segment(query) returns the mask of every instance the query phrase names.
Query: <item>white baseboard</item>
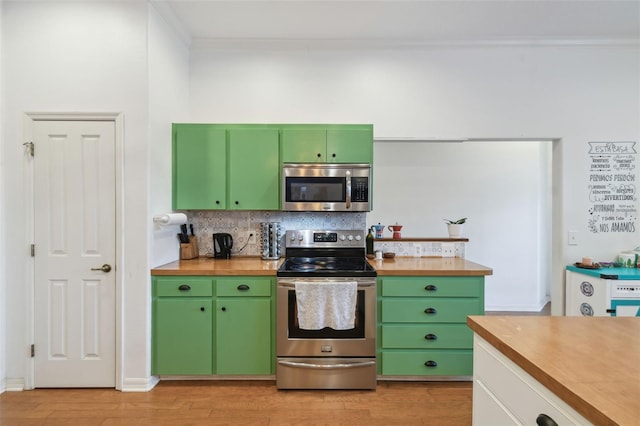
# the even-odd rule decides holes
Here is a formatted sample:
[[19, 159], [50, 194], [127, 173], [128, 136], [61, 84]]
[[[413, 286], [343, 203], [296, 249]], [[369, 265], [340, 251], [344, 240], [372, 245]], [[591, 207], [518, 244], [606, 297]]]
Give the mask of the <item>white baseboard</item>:
[[124, 392], [147, 392], [153, 389], [157, 385], [159, 381], [159, 377], [155, 376], [151, 376], [147, 378], [128, 378], [124, 379], [123, 384], [121, 391]]
[[3, 384], [2, 388], [7, 391], [23, 391], [25, 390], [25, 386], [24, 379], [20, 378], [16, 379], [6, 379]]

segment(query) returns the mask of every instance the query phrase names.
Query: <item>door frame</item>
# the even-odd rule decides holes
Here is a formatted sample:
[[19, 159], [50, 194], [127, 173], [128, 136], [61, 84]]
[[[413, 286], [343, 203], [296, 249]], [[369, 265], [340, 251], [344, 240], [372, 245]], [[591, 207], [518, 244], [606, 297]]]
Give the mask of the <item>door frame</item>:
[[[124, 273], [123, 268], [123, 247], [122, 234], [124, 214], [123, 192], [123, 162], [124, 122], [123, 114], [118, 112], [114, 113], [42, 112], [24, 112], [23, 117], [23, 141], [27, 143], [33, 140], [33, 129], [35, 121], [105, 121], [114, 123], [115, 129], [115, 255], [115, 359], [115, 381], [117, 390], [122, 390], [123, 378], [122, 364], [123, 354], [122, 336], [123, 312], [123, 291], [122, 286]], [[26, 283], [25, 300], [26, 330], [25, 337], [26, 348], [35, 343], [35, 258], [25, 253], [25, 273]], [[25, 145], [25, 164], [23, 178], [26, 192], [24, 209], [25, 215], [25, 236], [26, 248], [34, 243], [34, 227], [35, 223], [34, 206], [34, 171], [33, 157], [27, 153], [29, 148]], [[27, 354], [24, 389], [33, 389], [35, 382], [35, 359]]]

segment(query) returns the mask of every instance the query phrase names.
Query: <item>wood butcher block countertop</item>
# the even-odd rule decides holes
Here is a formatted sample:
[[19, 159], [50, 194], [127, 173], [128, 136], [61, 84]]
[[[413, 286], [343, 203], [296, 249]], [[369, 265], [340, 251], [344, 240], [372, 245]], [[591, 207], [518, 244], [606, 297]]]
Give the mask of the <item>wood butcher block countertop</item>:
[[596, 317], [470, 316], [467, 322], [471, 329], [587, 419], [597, 425], [640, 425], [640, 318], [630, 317]]
[[[196, 259], [175, 261], [152, 269], [151, 275], [224, 275], [237, 276], [258, 275], [262, 276], [269, 275], [275, 276], [278, 268], [285, 259], [275, 260], [262, 260], [258, 257], [238, 256], [231, 259], [216, 259], [201, 257]], [[397, 257], [392, 259], [374, 260], [368, 261], [377, 271], [379, 276], [414, 276], [418, 275], [429, 276], [441, 276], [445, 275], [458, 276], [480, 276], [493, 274], [491, 269], [468, 260], [457, 258], [425, 257], [420, 258], [404, 257]]]
[[422, 257], [418, 258], [410, 257], [397, 257], [389, 259], [387, 258], [380, 260], [369, 260], [369, 262], [376, 270], [379, 276], [441, 276], [445, 275], [454, 276], [479, 276], [492, 275], [492, 269], [470, 261], [456, 257]]
[[216, 259], [203, 257], [187, 260], [179, 260], [155, 268], [151, 270], [151, 275], [182, 275], [186, 276], [191, 275], [250, 276], [275, 276], [278, 269], [284, 259], [274, 260], [263, 260], [258, 257], [239, 256], [229, 259]]

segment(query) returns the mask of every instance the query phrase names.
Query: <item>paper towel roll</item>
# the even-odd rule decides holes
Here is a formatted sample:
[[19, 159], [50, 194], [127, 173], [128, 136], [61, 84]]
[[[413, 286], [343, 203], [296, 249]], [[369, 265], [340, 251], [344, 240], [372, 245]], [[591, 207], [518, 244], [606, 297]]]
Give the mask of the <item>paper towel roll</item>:
[[163, 226], [174, 225], [179, 225], [187, 223], [187, 218], [186, 214], [182, 213], [167, 213], [169, 214], [158, 215], [154, 216], [153, 221], [158, 224]]

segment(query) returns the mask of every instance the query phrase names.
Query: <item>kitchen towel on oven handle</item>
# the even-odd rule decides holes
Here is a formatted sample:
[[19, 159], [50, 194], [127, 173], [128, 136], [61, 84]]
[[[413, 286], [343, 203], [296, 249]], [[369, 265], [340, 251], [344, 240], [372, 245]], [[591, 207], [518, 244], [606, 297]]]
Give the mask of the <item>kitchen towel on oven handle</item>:
[[318, 330], [329, 327], [335, 330], [346, 330], [355, 328], [355, 314], [357, 299], [357, 282], [314, 282], [296, 281], [295, 286], [297, 305], [297, 312], [299, 327], [306, 330]]

